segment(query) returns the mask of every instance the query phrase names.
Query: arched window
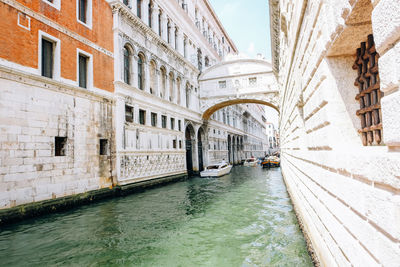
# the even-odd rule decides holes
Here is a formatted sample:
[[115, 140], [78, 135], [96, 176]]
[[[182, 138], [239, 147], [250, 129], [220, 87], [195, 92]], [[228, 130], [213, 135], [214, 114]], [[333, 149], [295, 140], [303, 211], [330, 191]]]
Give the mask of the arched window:
[[149, 1], [148, 8], [148, 14], [149, 12], [148, 20], [148, 24], [151, 29], [152, 27], [152, 3], [153, 2]]
[[190, 84], [188, 83], [187, 82], [185, 90], [186, 96], [186, 107], [189, 108], [190, 104]]
[[205, 60], [205, 67], [209, 67], [209, 59], [206, 55]]
[[169, 20], [168, 19], [167, 26], [167, 42], [170, 43], [171, 39], [170, 41], [171, 37], [170, 39], [171, 29], [171, 25]]
[[143, 69], [144, 67], [143, 62], [144, 64], [143, 55], [139, 54], [138, 59], [138, 88], [142, 90], [144, 89], [144, 71]]
[[173, 91], [174, 81], [174, 76], [172, 72], [170, 72], [169, 77], [169, 99], [172, 103], [174, 100], [174, 95]]
[[130, 49], [126, 46], [124, 46], [123, 51], [123, 56], [124, 68], [123, 72], [124, 82], [128, 84], [130, 84], [131, 80], [130, 77], [131, 69], [130, 71], [131, 60], [131, 56]]
[[158, 32], [159, 36], [161, 36], [162, 30], [162, 25], [161, 20], [162, 14], [161, 9], [158, 16]]
[[151, 61], [150, 64], [150, 92], [151, 94], [155, 94], [157, 89], [156, 78], [156, 63], [153, 61]]
[[166, 80], [167, 78], [166, 69], [163, 67], [160, 68], [161, 82], [161, 88], [160, 97], [163, 98], [165, 97], [166, 93], [167, 82]]
[[123, 0], [123, 3], [128, 6], [129, 4], [129, 0]]
[[177, 51], [178, 49], [178, 28], [176, 28], [175, 31], [174, 36], [175, 34], [175, 40], [174, 47]]
[[177, 104], [180, 105], [181, 103], [181, 80], [179, 77], [176, 79], [177, 91]]
[[142, 11], [141, 13], [142, 7], [142, 2], [141, 0], [137, 0], [137, 16], [140, 18], [142, 18]]

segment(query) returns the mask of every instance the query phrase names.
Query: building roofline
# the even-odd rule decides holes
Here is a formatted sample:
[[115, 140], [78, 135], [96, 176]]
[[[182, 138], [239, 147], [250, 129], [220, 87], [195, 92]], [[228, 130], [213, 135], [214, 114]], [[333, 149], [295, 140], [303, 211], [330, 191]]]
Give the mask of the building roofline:
[[235, 44], [228, 34], [223, 25], [216, 14], [215, 10], [214, 9], [210, 3], [209, 0], [204, 0], [204, 4], [205, 3], [207, 7], [210, 11], [215, 20], [222, 31], [227, 38], [227, 40], [234, 51], [234, 52], [238, 53], [238, 50]]

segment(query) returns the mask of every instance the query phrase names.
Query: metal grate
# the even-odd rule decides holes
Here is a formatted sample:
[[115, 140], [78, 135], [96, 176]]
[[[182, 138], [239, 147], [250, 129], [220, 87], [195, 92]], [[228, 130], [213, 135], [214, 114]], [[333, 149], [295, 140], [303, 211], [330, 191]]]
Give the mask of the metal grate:
[[358, 70], [358, 76], [354, 83], [359, 89], [359, 93], [356, 97], [360, 104], [360, 108], [356, 113], [359, 117], [361, 121], [361, 128], [359, 131], [362, 137], [363, 146], [381, 144], [382, 140], [382, 127], [381, 98], [383, 94], [380, 90], [380, 85], [378, 65], [379, 54], [376, 51], [373, 36], [372, 34], [368, 36], [368, 42], [361, 42], [361, 47], [357, 49], [357, 57], [352, 69]]

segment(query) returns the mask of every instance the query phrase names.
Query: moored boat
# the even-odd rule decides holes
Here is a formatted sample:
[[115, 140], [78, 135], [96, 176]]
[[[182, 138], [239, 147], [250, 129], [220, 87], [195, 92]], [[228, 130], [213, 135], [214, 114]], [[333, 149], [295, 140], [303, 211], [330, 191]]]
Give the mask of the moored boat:
[[243, 164], [243, 166], [252, 167], [253, 167], [257, 166], [257, 162], [256, 158], [249, 158], [248, 160], [247, 158]]
[[276, 156], [268, 156], [270, 157], [265, 157], [262, 163], [261, 164], [263, 168], [279, 167], [280, 165], [280, 158]]
[[220, 163], [211, 165], [207, 166], [207, 167], [204, 171], [200, 172], [200, 176], [203, 177], [219, 177], [227, 174], [231, 172], [232, 166], [227, 163], [223, 162]]

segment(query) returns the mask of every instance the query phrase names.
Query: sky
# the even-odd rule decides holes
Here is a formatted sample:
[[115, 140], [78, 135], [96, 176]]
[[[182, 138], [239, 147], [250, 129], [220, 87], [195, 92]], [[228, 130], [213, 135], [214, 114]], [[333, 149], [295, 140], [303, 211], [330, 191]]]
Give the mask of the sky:
[[[214, 9], [231, 39], [234, 41], [240, 53], [246, 54], [248, 57], [255, 58], [259, 52], [265, 57], [265, 59], [271, 62], [270, 22], [269, 21], [269, 7], [268, 0], [209, 0]], [[276, 130], [278, 126], [278, 113], [273, 109], [266, 106], [266, 110], [267, 121], [274, 123]]]
[[240, 53], [243, 53], [252, 58], [256, 57], [259, 52], [269, 61], [271, 61], [271, 51], [270, 36], [269, 15], [268, 0], [209, 0], [222, 23], [229, 35], [236, 45]]

